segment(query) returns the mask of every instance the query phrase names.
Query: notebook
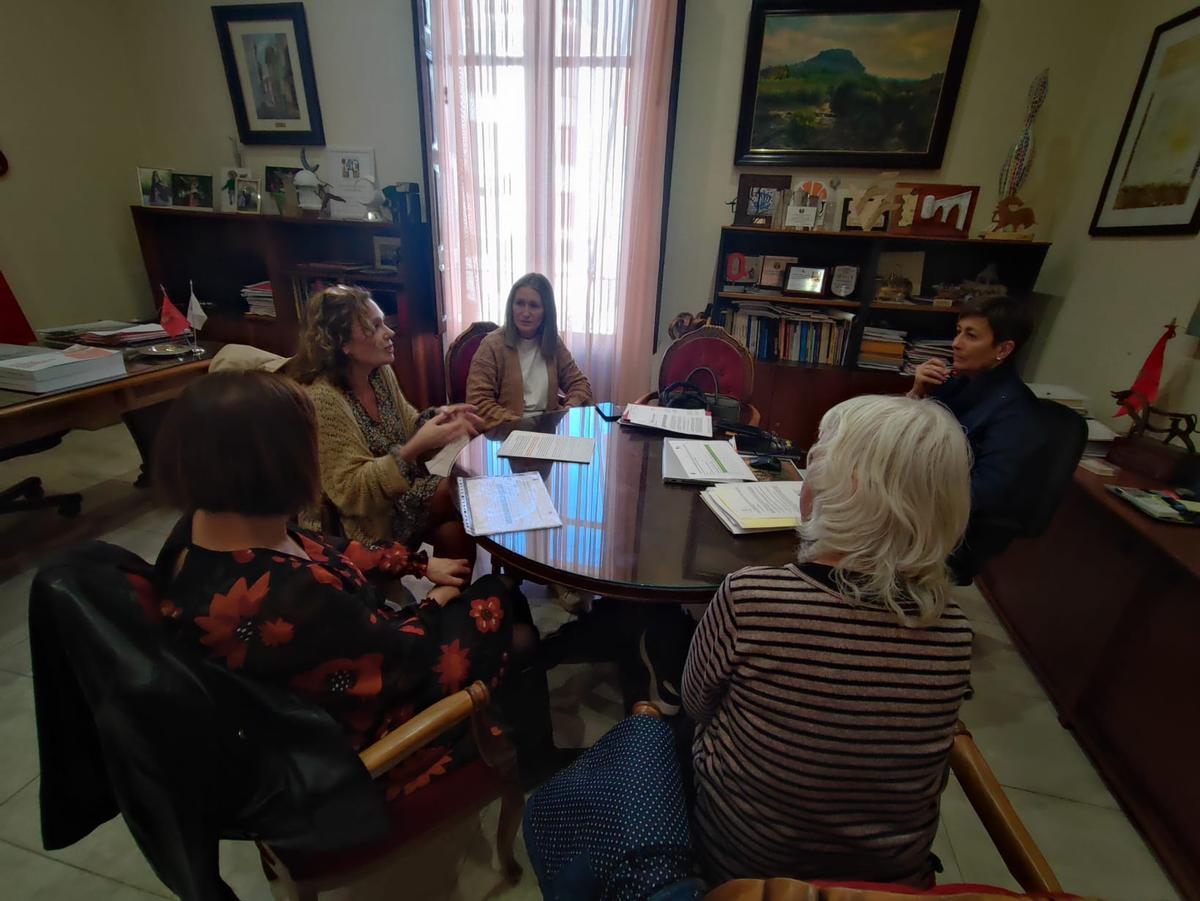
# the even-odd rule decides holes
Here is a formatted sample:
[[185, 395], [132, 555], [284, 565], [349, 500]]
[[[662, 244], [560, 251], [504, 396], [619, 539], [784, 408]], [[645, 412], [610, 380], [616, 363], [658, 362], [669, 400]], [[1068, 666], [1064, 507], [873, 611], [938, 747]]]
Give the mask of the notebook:
[[562, 521], [540, 475], [536, 471], [517, 474], [459, 479], [460, 508], [465, 529], [469, 535], [476, 537], [513, 532], [537, 530], [562, 526]]

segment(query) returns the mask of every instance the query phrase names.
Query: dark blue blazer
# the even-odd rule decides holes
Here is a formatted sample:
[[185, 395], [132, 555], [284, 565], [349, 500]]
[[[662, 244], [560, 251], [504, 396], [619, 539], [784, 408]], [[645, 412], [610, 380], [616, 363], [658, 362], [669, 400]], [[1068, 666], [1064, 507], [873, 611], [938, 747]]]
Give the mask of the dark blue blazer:
[[1007, 363], [972, 378], [953, 378], [935, 389], [930, 395], [946, 405], [964, 427], [974, 456], [971, 474], [972, 517], [1011, 518], [1022, 521], [1036, 500], [1035, 494], [1042, 480], [1029, 478], [1028, 468], [1045, 440], [1036, 397], [1021, 380], [1013, 365]]

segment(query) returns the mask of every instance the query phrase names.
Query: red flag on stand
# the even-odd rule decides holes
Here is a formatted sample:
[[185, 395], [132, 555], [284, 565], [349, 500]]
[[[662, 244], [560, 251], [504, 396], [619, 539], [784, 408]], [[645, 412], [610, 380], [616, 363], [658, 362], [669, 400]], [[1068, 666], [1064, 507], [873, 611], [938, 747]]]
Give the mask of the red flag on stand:
[[185, 316], [176, 308], [163, 287], [163, 299], [160, 314], [160, 322], [163, 329], [172, 337], [176, 337], [188, 331], [190, 327], [189, 323]]
[[[1166, 342], [1175, 336], [1176, 323], [1174, 319], [1165, 328], [1164, 334], [1160, 337], [1143, 364], [1130, 389], [1144, 396], [1147, 403], [1152, 405], [1157, 399], [1163, 367]], [[1118, 417], [1140, 409], [1142, 402], [1136, 395], [1131, 395], [1126, 403], [1114, 414]]]

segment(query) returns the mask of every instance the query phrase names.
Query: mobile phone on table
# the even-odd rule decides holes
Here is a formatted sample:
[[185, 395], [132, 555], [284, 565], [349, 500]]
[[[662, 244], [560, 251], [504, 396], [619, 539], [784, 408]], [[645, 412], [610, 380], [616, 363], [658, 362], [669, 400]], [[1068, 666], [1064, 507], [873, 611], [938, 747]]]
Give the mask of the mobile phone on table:
[[606, 421], [612, 422], [619, 421], [624, 411], [624, 405], [617, 405], [611, 402], [595, 403], [595, 407], [599, 415]]

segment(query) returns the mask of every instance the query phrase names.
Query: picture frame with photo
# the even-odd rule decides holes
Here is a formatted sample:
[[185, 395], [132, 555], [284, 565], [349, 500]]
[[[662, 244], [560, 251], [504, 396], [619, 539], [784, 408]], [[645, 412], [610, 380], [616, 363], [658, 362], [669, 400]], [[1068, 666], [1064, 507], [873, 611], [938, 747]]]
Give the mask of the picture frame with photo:
[[215, 193], [215, 207], [223, 212], [237, 212], [237, 185], [239, 181], [253, 178], [253, 174], [250, 168], [228, 165], [217, 169], [214, 173], [213, 185]]
[[236, 212], [240, 213], [257, 214], [261, 212], [261, 198], [260, 181], [255, 178], [239, 178], [236, 184]]
[[784, 215], [780, 212], [785, 192], [791, 188], [791, 175], [769, 175], [744, 173], [739, 176], [738, 192], [735, 207], [734, 225], [768, 229], [774, 227], [776, 217]]
[[142, 206], [170, 207], [173, 201], [172, 184], [173, 170], [159, 167], [137, 167], [137, 176]]
[[782, 293], [787, 295], [820, 297], [824, 295], [829, 268], [805, 266], [797, 264], [789, 264], [785, 270], [782, 287]]
[[378, 270], [394, 271], [399, 269], [400, 265], [403, 261], [403, 239], [398, 237], [377, 235], [373, 237], [374, 268]]
[[172, 177], [172, 206], [179, 208], [208, 211], [213, 211], [213, 175], [173, 172]]
[[344, 199], [336, 200], [330, 202], [330, 217], [338, 219], [366, 219], [367, 205], [376, 197], [377, 185], [374, 148], [327, 147], [325, 153], [326, 162], [322, 170], [323, 177], [329, 182], [330, 192]]
[[777, 256], [765, 255], [762, 260], [761, 272], [758, 283], [759, 288], [772, 288], [779, 289], [783, 287], [785, 273], [789, 265], [798, 263], [798, 258], [793, 256]]
[[325, 138], [303, 2], [212, 7], [212, 13], [240, 140], [247, 145], [291, 145], [324, 146]]

